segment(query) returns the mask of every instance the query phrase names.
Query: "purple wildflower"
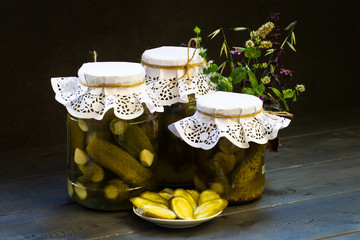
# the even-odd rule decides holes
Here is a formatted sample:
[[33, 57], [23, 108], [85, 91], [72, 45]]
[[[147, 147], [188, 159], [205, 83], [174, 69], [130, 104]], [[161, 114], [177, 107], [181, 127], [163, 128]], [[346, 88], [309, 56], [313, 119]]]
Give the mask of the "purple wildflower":
[[286, 76], [292, 77], [292, 71], [288, 69], [281, 68], [280, 74], [282, 74]]
[[279, 19], [279, 17], [280, 13], [277, 13], [271, 12], [269, 17], [269, 21], [274, 22], [274, 23], [278, 21]]

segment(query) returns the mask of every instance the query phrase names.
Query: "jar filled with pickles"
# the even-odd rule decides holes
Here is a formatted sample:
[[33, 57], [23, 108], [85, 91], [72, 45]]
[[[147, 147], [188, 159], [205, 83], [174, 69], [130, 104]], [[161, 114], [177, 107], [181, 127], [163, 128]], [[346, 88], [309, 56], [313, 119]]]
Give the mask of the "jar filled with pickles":
[[195, 187], [198, 191], [202, 191], [206, 189], [211, 189], [217, 192], [222, 198], [226, 199], [229, 203], [240, 204], [251, 202], [261, 197], [264, 191], [265, 181], [265, 163], [264, 159], [266, 146], [267, 142], [277, 137], [279, 129], [287, 127], [291, 123], [289, 119], [277, 116], [269, 113], [263, 110], [263, 103], [259, 98], [252, 95], [220, 91], [200, 97], [197, 101], [195, 114], [169, 125], [169, 128], [174, 135], [184, 140], [187, 144], [195, 149], [195, 160], [197, 168], [193, 178]]
[[121, 210], [131, 208], [130, 198], [136, 196], [145, 191], [158, 189], [154, 176], [158, 155], [157, 141], [158, 137], [158, 126], [157, 113], [164, 110], [154, 93], [145, 86], [145, 72], [140, 63], [118, 62], [94, 62], [85, 64], [78, 70], [78, 77], [51, 78], [51, 82], [56, 95], [56, 100], [65, 106], [68, 112], [67, 120], [68, 142], [68, 192], [71, 198], [81, 205], [94, 209], [109, 210]]
[[194, 150], [181, 139], [174, 137], [168, 129], [167, 126], [185, 117], [192, 115], [195, 111], [196, 98], [203, 95], [213, 92], [217, 89], [216, 84], [212, 83], [207, 75], [203, 75], [203, 69], [205, 65], [204, 61], [199, 55], [199, 50], [190, 46], [191, 42], [196, 42], [193, 38], [189, 43], [189, 47], [180, 47], [164, 46], [147, 50], [143, 53], [141, 62], [145, 69], [146, 73], [146, 83], [155, 93], [159, 98], [161, 103], [164, 107], [164, 113], [159, 114], [159, 153], [158, 166], [156, 170], [156, 178], [161, 186], [174, 188], [177, 187], [189, 187], [193, 185], [193, 176], [195, 171], [194, 154]]

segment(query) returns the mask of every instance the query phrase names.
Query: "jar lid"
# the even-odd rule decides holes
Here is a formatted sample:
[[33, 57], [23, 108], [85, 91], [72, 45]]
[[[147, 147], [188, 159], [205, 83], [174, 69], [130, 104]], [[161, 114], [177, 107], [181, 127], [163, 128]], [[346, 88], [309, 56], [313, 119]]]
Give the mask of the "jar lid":
[[51, 81], [53, 89], [55, 93], [55, 99], [66, 107], [69, 113], [75, 117], [81, 118], [101, 120], [107, 111], [112, 108], [117, 117], [123, 119], [133, 119], [138, 117], [144, 113], [144, 103], [151, 113], [156, 112], [162, 112], [163, 108], [155, 94], [145, 85], [145, 72], [140, 63], [120, 62], [95, 62], [93, 63], [86, 63], [79, 69], [78, 73], [79, 77], [72, 77], [52, 78]]
[[79, 80], [83, 83], [90, 85], [103, 84], [131, 84], [138, 83], [144, 81], [145, 77], [145, 71], [143, 67], [138, 63], [126, 62], [91, 62], [89, 63], [84, 63], [78, 71]]
[[205, 65], [203, 58], [199, 54], [199, 50], [194, 48], [188, 47], [163, 46], [161, 47], [147, 50], [143, 52], [141, 62], [145, 69], [146, 73], [146, 83], [155, 93], [159, 98], [163, 105], [168, 106], [178, 102], [183, 103], [189, 102], [188, 95], [193, 94], [197, 97], [217, 90], [217, 85], [211, 82], [208, 75], [203, 74], [203, 70]]
[[219, 91], [200, 97], [197, 101], [197, 110], [193, 116], [188, 117], [169, 125], [169, 130], [193, 147], [200, 148], [208, 150], [214, 147], [221, 137], [225, 137], [238, 147], [243, 148], [249, 148], [249, 142], [254, 142], [260, 144], [265, 144], [270, 140], [276, 138], [279, 130], [288, 126], [290, 122], [289, 119], [270, 114], [262, 109], [263, 103], [260, 99], [252, 95], [228, 92], [223, 92]]
[[189, 50], [189, 58], [194, 55], [190, 62], [190, 64], [202, 63], [203, 59], [198, 54], [199, 50], [194, 48], [181, 47], [171, 46], [163, 46], [161, 47], [155, 48], [144, 51], [142, 55], [142, 62], [161, 66], [176, 66], [183, 65], [187, 64], [188, 60], [188, 48]]

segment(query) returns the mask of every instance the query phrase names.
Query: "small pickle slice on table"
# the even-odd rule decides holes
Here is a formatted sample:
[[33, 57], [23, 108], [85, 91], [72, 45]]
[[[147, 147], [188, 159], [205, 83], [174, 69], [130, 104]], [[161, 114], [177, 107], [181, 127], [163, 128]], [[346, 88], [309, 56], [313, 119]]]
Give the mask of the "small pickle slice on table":
[[193, 209], [191, 205], [185, 198], [180, 196], [177, 196], [170, 199], [170, 209], [174, 212], [175, 212], [178, 218], [183, 219], [194, 219], [194, 213]]
[[204, 203], [200, 205], [195, 209], [194, 214], [194, 218], [197, 219], [209, 217], [214, 215], [218, 213], [224, 209], [228, 204], [227, 200], [219, 198], [217, 199], [211, 200]]
[[175, 219], [177, 216], [173, 211], [167, 208], [160, 207], [151, 205], [143, 205], [143, 206], [137, 209], [136, 211], [140, 214], [144, 216], [155, 218], [166, 219]]

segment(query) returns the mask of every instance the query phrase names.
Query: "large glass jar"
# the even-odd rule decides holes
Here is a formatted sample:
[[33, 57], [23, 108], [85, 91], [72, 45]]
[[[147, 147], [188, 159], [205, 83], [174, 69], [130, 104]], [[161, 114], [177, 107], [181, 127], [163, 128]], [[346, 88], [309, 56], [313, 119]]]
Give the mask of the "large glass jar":
[[210, 81], [209, 76], [203, 74], [204, 60], [200, 57], [196, 48], [190, 48], [190, 41], [188, 47], [171, 47], [167, 46], [146, 50], [142, 55], [142, 63], [146, 72], [146, 83], [155, 93], [159, 98], [164, 108], [164, 113], [159, 114], [159, 160], [156, 172], [156, 178], [162, 187], [189, 187], [193, 186], [193, 176], [195, 171], [194, 156], [194, 149], [187, 145], [182, 139], [174, 137], [172, 133], [168, 131], [168, 125], [185, 117], [192, 115], [195, 111], [195, 103], [198, 96], [205, 95], [216, 90], [216, 85]]
[[108, 210], [116, 210], [129, 209], [131, 205], [128, 199], [138, 195], [142, 192], [148, 190], [156, 190], [157, 185], [153, 177], [157, 162], [157, 133], [158, 123], [156, 118], [156, 114], [147, 113], [135, 119], [127, 120], [119, 119], [110, 110], [102, 120], [86, 119], [77, 118], [68, 114], [68, 170], [69, 174], [68, 183], [68, 191], [71, 198], [80, 204], [90, 208]]
[[164, 106], [164, 113], [159, 114], [159, 144], [161, 151], [159, 151], [159, 160], [155, 175], [158, 183], [162, 187], [172, 187], [170, 188], [184, 187], [184, 188], [193, 186], [193, 177], [195, 172], [194, 155], [194, 149], [181, 139], [175, 136], [168, 130], [167, 126], [185, 117], [192, 115], [194, 113], [195, 99], [192, 95], [190, 99], [189, 103], [176, 103], [170, 106]]
[[142, 192], [148, 190], [155, 191], [157, 186], [154, 175], [158, 157], [158, 148], [157, 144], [158, 128], [157, 112], [162, 112], [163, 108], [154, 93], [146, 87], [144, 68], [138, 63], [116, 62], [97, 62], [84, 64], [78, 71], [79, 77], [57, 78], [51, 78], [53, 88], [56, 94], [56, 99], [66, 107], [68, 111], [67, 123], [68, 139], [68, 191], [71, 198], [81, 205], [94, 209], [109, 210], [119, 210], [131, 208], [129, 198], [138, 195]]
[[289, 119], [276, 116], [268, 113], [262, 109], [263, 103], [259, 98], [251, 95], [219, 91], [201, 97], [197, 99], [195, 114], [169, 125], [169, 129], [178, 137], [195, 149], [195, 161], [197, 169], [193, 179], [196, 190], [202, 191], [209, 188], [214, 190], [220, 195], [231, 203], [246, 203], [259, 198], [263, 194], [265, 183], [265, 172], [264, 159], [265, 147], [268, 140], [276, 138], [279, 129], [286, 127], [290, 123]]
[[265, 168], [264, 164], [265, 144], [250, 143], [250, 147], [245, 149], [237, 147], [226, 138], [222, 137], [216, 145], [215, 147], [209, 150], [199, 149], [195, 149], [195, 155], [197, 170], [194, 179], [195, 188], [200, 191], [207, 189], [215, 190], [222, 198], [227, 199], [229, 203], [246, 203], [258, 199], [263, 194], [265, 183]]

